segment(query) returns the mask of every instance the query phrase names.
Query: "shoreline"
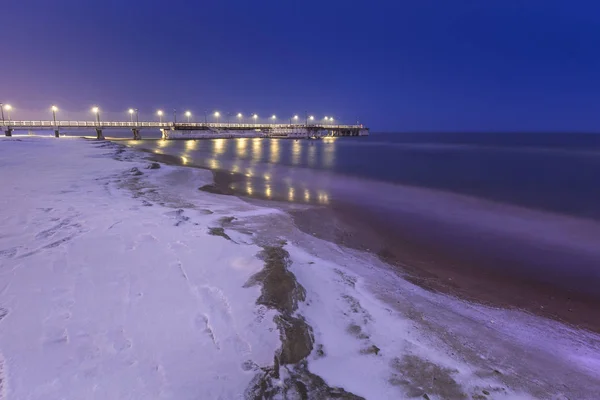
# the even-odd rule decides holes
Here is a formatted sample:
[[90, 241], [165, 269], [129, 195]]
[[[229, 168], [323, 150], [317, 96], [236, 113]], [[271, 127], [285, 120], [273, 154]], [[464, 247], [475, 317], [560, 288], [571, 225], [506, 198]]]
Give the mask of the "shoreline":
[[[320, 210], [300, 211], [291, 212], [297, 227], [305, 232], [346, 247], [374, 254], [382, 261], [392, 266], [401, 277], [431, 292], [445, 294], [473, 303], [510, 310], [518, 310], [600, 334], [600, 321], [596, 311], [600, 303], [595, 297], [559, 288], [551, 284], [524, 279], [522, 275], [480, 265], [484, 262], [502, 264], [493, 255], [462, 251], [457, 244], [450, 241], [444, 235], [435, 233], [436, 226], [420, 227], [420, 221], [405, 221], [404, 225], [390, 229], [388, 222], [377, 218], [373, 214], [351, 206], [334, 206]], [[432, 239], [431, 236], [438, 236], [438, 240]], [[444, 229], [439, 224], [437, 228]]]
[[[454, 227], [432, 219], [428, 221], [410, 216], [399, 219], [396, 226], [391, 226], [386, 214], [377, 214], [353, 205], [334, 201], [329, 205], [312, 206], [302, 210], [297, 210], [275, 199], [259, 199], [249, 198], [239, 191], [231, 188], [231, 184], [243, 179], [241, 175], [182, 163], [178, 157], [164, 154], [158, 154], [140, 149], [135, 149], [147, 154], [153, 160], [173, 165], [204, 169], [212, 171], [214, 183], [204, 190], [212, 193], [235, 196], [249, 202], [267, 202], [268, 206], [282, 210], [290, 214], [296, 226], [303, 232], [321, 239], [349, 248], [370, 253], [391, 266], [399, 276], [429, 291], [442, 293], [467, 301], [498, 308], [519, 310], [593, 332], [600, 333], [600, 318], [594, 317], [600, 304], [600, 298], [531, 279], [518, 271], [536, 261], [517, 256], [513, 257], [499, 256], [501, 249], [474, 250], [466, 237], [461, 240], [450, 240], [447, 232]], [[502, 263], [510, 262], [512, 266], [508, 271]]]

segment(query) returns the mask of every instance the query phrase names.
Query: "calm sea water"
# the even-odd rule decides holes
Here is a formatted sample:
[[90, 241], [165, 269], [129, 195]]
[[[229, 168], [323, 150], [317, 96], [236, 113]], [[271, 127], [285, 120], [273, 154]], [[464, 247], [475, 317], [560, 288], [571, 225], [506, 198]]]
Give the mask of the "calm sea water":
[[420, 187], [461, 194], [541, 210], [600, 220], [600, 134], [495, 133], [376, 133], [366, 138], [331, 138], [320, 140], [256, 139], [222, 139], [187, 141], [146, 140], [137, 142], [129, 141], [128, 145], [159, 153], [180, 157], [184, 163], [239, 173], [246, 177], [246, 181], [233, 184], [234, 188], [247, 195], [280, 200], [326, 203], [348, 194], [344, 189], [344, 182], [351, 182], [356, 186], [362, 179], [368, 191], [368, 182], [385, 182]]

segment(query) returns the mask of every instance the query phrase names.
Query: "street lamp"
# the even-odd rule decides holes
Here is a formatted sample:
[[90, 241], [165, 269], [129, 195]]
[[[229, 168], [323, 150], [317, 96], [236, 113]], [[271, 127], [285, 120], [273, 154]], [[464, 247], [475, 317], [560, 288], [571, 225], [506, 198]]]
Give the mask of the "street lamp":
[[128, 111], [130, 115], [130, 122], [133, 123], [133, 115], [135, 111], [135, 110], [130, 108]]
[[4, 108], [7, 112], [8, 120], [11, 121], [10, 111], [12, 110], [12, 106], [10, 104], [6, 104], [5, 106], [4, 104]]
[[0, 103], [0, 109], [2, 120], [3, 126], [5, 122], [4, 113], [4, 104], [2, 103]]
[[252, 118], [254, 119], [254, 123], [256, 124], [258, 116], [256, 113], [254, 114], [253, 114]]
[[191, 112], [190, 111], [186, 111], [185, 114], [185, 115], [187, 118], [187, 122], [190, 123]]
[[99, 107], [96, 106], [92, 108], [92, 111], [95, 115], [96, 113], [96, 119], [99, 126], [100, 122], [100, 112]]
[[241, 124], [243, 117], [242, 113], [238, 113], [237, 116], [237, 117], [239, 120]]
[[271, 119], [274, 121], [276, 120], [276, 115], [272, 115]]
[[53, 116], [53, 120], [55, 127], [56, 125], [56, 113], [58, 110], [57, 106], [53, 105], [52, 107], [51, 105], [51, 109]]
[[158, 110], [157, 113], [157, 114], [159, 117], [159, 121], [162, 125], [162, 120], [163, 112], [162, 110]]
[[56, 117], [56, 113], [58, 110], [58, 106], [57, 108], [54, 104], [53, 106], [52, 104], [51, 109], [53, 116], [53, 121], [55, 137], [58, 138], [59, 136], [59, 130], [57, 124]]
[[214, 114], [214, 116], [218, 124], [218, 120], [220, 116], [220, 114], [217, 110]]

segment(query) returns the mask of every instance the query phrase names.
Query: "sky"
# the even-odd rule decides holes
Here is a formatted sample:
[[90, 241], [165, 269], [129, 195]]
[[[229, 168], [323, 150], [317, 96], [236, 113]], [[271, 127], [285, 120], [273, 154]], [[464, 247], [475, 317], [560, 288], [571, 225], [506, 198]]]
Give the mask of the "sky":
[[60, 107], [59, 119], [93, 118], [89, 110], [98, 104], [104, 118], [128, 120], [128, 108], [139, 108], [141, 119], [156, 119], [155, 111], [162, 108], [171, 119], [174, 108], [180, 116], [186, 110], [193, 112], [193, 119], [204, 120], [204, 111], [263, 116], [277, 115], [281, 120], [308, 112], [318, 118], [328, 115], [341, 122], [361, 122], [377, 131], [599, 131], [600, 121], [600, 1], [516, 0], [320, 0], [252, 0], [193, 1], [189, 0], [2, 0], [0, 7], [0, 102], [13, 105], [13, 119], [48, 118], [50, 104]]

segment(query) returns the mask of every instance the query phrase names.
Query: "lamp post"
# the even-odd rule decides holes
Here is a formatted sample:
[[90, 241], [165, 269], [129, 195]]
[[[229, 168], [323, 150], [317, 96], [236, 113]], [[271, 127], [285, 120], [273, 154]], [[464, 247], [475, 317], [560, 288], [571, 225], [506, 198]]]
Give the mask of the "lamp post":
[[173, 113], [174, 123], [175, 124], [177, 123], [176, 116], [176, 109], [173, 109]]
[[57, 106], [53, 105], [52, 104], [51, 109], [53, 116], [53, 121], [55, 137], [58, 138], [59, 136], [59, 130], [57, 126], [56, 117], [56, 113], [58, 109]]
[[92, 108], [92, 111], [95, 115], [96, 113], [96, 120], [98, 125], [100, 125], [100, 112], [99, 107], [96, 106]]
[[53, 118], [54, 126], [56, 126], [56, 111], [58, 111], [58, 109], [54, 104], [51, 108], [52, 114], [53, 114]]
[[133, 111], [135, 110], [130, 108], [128, 111], [130, 115], [130, 122], [133, 123], [133, 115], [135, 111]]
[[204, 123], [207, 124], [207, 110], [205, 110], [204, 113], [204, 118], [205, 116], [204, 120]]
[[0, 109], [2, 118], [2, 122], [4, 126], [5, 121], [4, 114], [4, 104], [2, 103], [0, 103]]
[[243, 120], [243, 116], [242, 113], [238, 113], [237, 116], [237, 117], [239, 120], [241, 124]]
[[185, 114], [186, 115], [188, 124], [190, 123], [191, 112], [190, 111], [186, 111]]
[[11, 117], [10, 112], [12, 110], [12, 106], [10, 104], [6, 104], [5, 106], [4, 104], [4, 108], [7, 112], [7, 114], [9, 122], [11, 121]]
[[217, 122], [218, 123], [220, 115], [220, 114], [217, 110], [214, 114], [214, 116]]
[[253, 114], [252, 118], [254, 119], [254, 124], [258, 123], [257, 122], [258, 115], [256, 114], [257, 113]]
[[[298, 123], [297, 122], [299, 117], [297, 116], [299, 115], [294, 115], [293, 118], [294, 122]], [[291, 120], [290, 119], [290, 124], [292, 124]]]
[[272, 118], [273, 122], [274, 124], [276, 120], [276, 115], [272, 115], [271, 120]]
[[162, 110], [158, 110], [157, 113], [157, 114], [159, 117], [159, 121], [162, 125], [162, 120], [163, 112]]
[[102, 134], [102, 129], [100, 125], [100, 111], [99, 107], [95, 106], [92, 108], [92, 112], [97, 115], [96, 116], [97, 125], [96, 130], [97, 136], [97, 140], [104, 140], [104, 138]]

